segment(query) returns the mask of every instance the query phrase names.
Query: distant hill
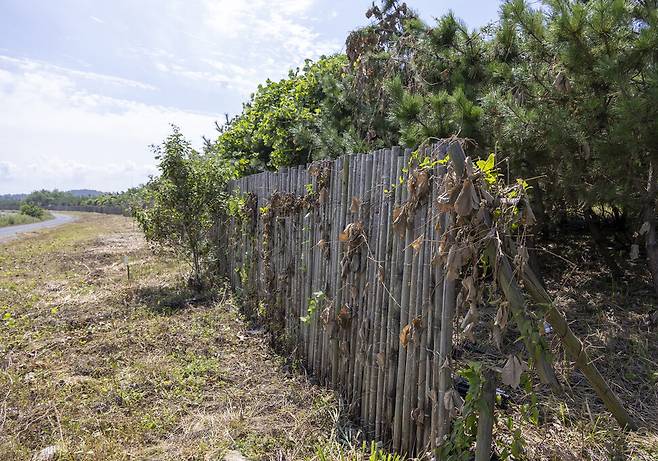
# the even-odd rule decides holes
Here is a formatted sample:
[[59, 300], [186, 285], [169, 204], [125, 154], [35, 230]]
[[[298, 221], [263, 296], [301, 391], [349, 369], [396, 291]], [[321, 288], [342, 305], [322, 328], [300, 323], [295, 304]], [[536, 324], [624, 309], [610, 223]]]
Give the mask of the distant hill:
[[0, 200], [7, 201], [19, 201], [24, 199], [27, 195], [28, 194], [3, 194], [5, 195], [0, 195]]
[[78, 190], [73, 190], [65, 191], [76, 197], [96, 197], [104, 194], [105, 193], [97, 190], [85, 189], [76, 189]]

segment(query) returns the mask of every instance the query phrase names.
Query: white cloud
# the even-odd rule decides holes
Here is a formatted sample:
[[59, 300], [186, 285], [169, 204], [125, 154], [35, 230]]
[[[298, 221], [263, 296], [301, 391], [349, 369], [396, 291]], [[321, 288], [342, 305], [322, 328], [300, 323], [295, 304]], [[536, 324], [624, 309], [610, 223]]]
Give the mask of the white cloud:
[[[200, 15], [202, 19], [194, 33], [183, 32], [187, 44], [178, 49], [169, 42], [162, 40], [169, 47], [166, 51], [161, 48], [133, 47], [129, 52], [148, 58], [157, 71], [194, 82], [201, 82], [234, 91], [244, 98], [254, 91], [258, 84], [269, 78], [275, 80], [285, 77], [289, 69], [302, 66], [306, 59], [316, 59], [322, 55], [340, 51], [342, 43], [325, 38], [312, 27], [318, 20], [313, 17], [316, 0], [254, 0], [249, 2], [236, 0], [203, 0]], [[169, 14], [182, 15], [181, 11], [174, 9]]]
[[[341, 45], [334, 41], [324, 39], [307, 25], [314, 6], [314, 0], [256, 0], [249, 2], [241, 2], [233, 0], [206, 0], [206, 22], [213, 32], [224, 38], [233, 39], [241, 37], [258, 48], [260, 57], [273, 53], [283, 59], [282, 65], [289, 67], [300, 65], [307, 58], [315, 59], [322, 54], [338, 51]], [[280, 49], [284, 50], [288, 53], [280, 54]]]
[[[213, 135], [215, 116], [109, 97], [84, 89], [81, 80], [85, 78], [76, 72], [27, 60], [20, 60], [20, 65], [10, 70], [0, 68], [0, 99], [3, 103], [0, 119], [0, 193], [27, 192], [36, 188], [94, 188], [104, 190], [120, 190], [144, 182], [155, 170], [153, 155], [147, 146], [161, 141], [170, 131], [170, 122], [179, 125], [184, 133], [199, 147], [202, 134]], [[94, 74], [98, 78], [103, 79], [107, 76]]]
[[153, 86], [142, 82], [115, 76], [86, 71], [82, 71], [63, 67], [32, 59], [22, 58], [17, 58], [0, 54], [0, 63], [26, 72], [31, 71], [47, 72], [49, 74], [55, 74], [59, 76], [65, 76], [121, 86], [144, 90], [156, 90]]
[[104, 21], [101, 19], [93, 15], [89, 17], [91, 20], [100, 24], [104, 24]]

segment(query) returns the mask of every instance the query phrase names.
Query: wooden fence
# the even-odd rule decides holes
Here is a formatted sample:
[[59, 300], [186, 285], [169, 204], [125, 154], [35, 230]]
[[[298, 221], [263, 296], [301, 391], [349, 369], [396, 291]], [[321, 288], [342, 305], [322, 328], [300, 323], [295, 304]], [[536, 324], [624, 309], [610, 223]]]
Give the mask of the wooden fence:
[[[434, 202], [445, 166], [436, 166], [416, 176], [407, 175], [411, 152], [396, 147], [367, 154], [355, 154], [328, 161], [244, 177], [232, 183], [232, 188], [246, 194], [248, 215], [242, 224], [234, 218], [228, 226], [230, 257], [227, 261], [232, 284], [250, 300], [267, 310], [271, 329], [291, 347], [296, 348], [305, 365], [319, 380], [340, 390], [350, 404], [352, 415], [370, 435], [379, 440], [391, 441], [394, 450], [410, 453], [435, 441], [438, 427], [438, 383], [440, 364], [439, 340], [443, 299], [441, 266], [432, 266], [432, 258], [437, 252], [441, 230], [439, 214], [427, 204]], [[447, 149], [435, 149], [432, 159], [442, 158]]]
[[[368, 154], [352, 154], [333, 160], [252, 175], [233, 181], [228, 188], [244, 197], [243, 214], [221, 222], [222, 247], [227, 250], [225, 264], [231, 283], [251, 309], [263, 319], [279, 344], [295, 354], [320, 382], [336, 388], [349, 404], [350, 413], [370, 437], [388, 444], [394, 451], [410, 454], [437, 447], [449, 432], [449, 390], [453, 387], [451, 366], [453, 326], [461, 283], [455, 286], [459, 276], [450, 265], [451, 251], [446, 260], [446, 241], [455, 241], [455, 224], [466, 218], [455, 215], [455, 207], [441, 207], [447, 168], [442, 160], [450, 149], [452, 181], [471, 182], [473, 166], [467, 175], [461, 146], [447, 141], [415, 153], [395, 147]], [[503, 240], [479, 236], [492, 261], [496, 260], [498, 284], [507, 299], [516, 322], [530, 315], [518, 280], [522, 278], [532, 298], [541, 306], [568, 351], [622, 426], [636, 426], [618, 399], [596, 371], [581, 345], [528, 266], [513, 268], [507, 256], [517, 252]], [[526, 343], [542, 381], [559, 388], [551, 367], [537, 344]], [[491, 419], [487, 428], [483, 426], [477, 459], [490, 459]], [[478, 212], [478, 218], [484, 225], [491, 218]], [[487, 383], [490, 401], [495, 387]]]

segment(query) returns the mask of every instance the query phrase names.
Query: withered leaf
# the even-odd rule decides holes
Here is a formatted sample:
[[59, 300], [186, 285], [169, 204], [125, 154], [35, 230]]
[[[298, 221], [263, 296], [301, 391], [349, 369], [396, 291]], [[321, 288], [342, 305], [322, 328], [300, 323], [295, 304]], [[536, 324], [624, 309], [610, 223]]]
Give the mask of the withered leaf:
[[420, 249], [422, 245], [424, 237], [424, 234], [421, 235], [411, 243], [411, 247], [413, 248], [415, 254], [416, 253], [420, 250]]
[[504, 331], [508, 322], [508, 306], [506, 302], [501, 302], [498, 308], [495, 319], [494, 325], [498, 326], [502, 330], [500, 331]]
[[452, 245], [448, 253], [446, 264], [447, 271], [447, 275], [450, 280], [455, 280], [459, 275], [462, 266], [461, 253], [458, 249], [456, 245]]
[[319, 202], [320, 204], [324, 204], [327, 202], [328, 198], [328, 191], [326, 187], [322, 187], [319, 192]]
[[412, 420], [416, 422], [417, 424], [422, 425], [424, 422], [424, 411], [420, 408], [416, 407], [413, 411], [412, 409], [411, 416]]
[[402, 330], [399, 336], [400, 342], [402, 346], [406, 348], [408, 344], [411, 333], [411, 325], [407, 324]]
[[475, 189], [471, 180], [468, 178], [464, 180], [461, 191], [455, 203], [455, 210], [459, 216], [468, 216], [475, 210], [479, 208], [479, 204], [477, 199], [477, 195]]
[[501, 371], [501, 378], [503, 383], [515, 388], [519, 386], [521, 374], [528, 369], [527, 364], [515, 355], [513, 356], [509, 356], [507, 361]]
[[464, 402], [462, 398], [459, 394], [455, 389], [449, 389], [444, 395], [444, 405], [445, 409], [449, 412], [451, 418], [458, 416], [461, 411], [463, 407]]
[[393, 213], [393, 228], [397, 234], [401, 237], [403, 237], [405, 233], [407, 224], [407, 209], [405, 206], [399, 207], [399, 206], [394, 208]]
[[358, 197], [354, 196], [353, 196], [351, 200], [351, 204], [350, 211], [353, 213], [357, 213], [359, 210], [361, 205], [361, 201]]

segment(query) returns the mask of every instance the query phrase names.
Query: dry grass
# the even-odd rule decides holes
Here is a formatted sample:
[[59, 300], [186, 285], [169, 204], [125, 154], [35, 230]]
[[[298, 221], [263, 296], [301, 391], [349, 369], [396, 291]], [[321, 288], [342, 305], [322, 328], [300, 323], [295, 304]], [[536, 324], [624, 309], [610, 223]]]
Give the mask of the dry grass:
[[[177, 282], [184, 279], [180, 263], [152, 255], [128, 218], [86, 215], [78, 222], [0, 246], [0, 315], [4, 314], [0, 332], [0, 460], [30, 459], [34, 452], [51, 445], [59, 446], [61, 459], [117, 460], [122, 459], [221, 459], [227, 449], [236, 449], [252, 459], [300, 459], [313, 457], [317, 446], [325, 444], [339, 414], [333, 393], [311, 386], [301, 375], [283, 372], [282, 359], [271, 353], [260, 330], [249, 330], [227, 293], [201, 301]], [[129, 255], [133, 279], [128, 283], [122, 256]]]
[[[290, 372], [283, 359], [272, 353], [262, 331], [249, 326], [240, 315], [229, 293], [221, 291], [203, 300], [184, 287], [185, 267], [175, 260], [152, 255], [130, 220], [122, 217], [82, 214], [77, 222], [0, 246], [0, 392], [0, 461], [28, 459], [41, 448], [56, 445], [61, 459], [132, 460], [222, 459], [227, 450], [237, 450], [251, 459], [369, 459], [370, 451], [360, 446], [360, 433], [344, 421], [344, 412], [333, 393], [312, 385], [298, 372]], [[628, 266], [626, 277], [613, 283], [596, 257], [575, 240], [573, 248], [548, 248], [569, 260], [580, 254], [576, 270], [559, 259], [546, 258], [549, 276], [547, 283], [576, 331], [585, 340], [600, 369], [647, 429], [634, 434], [621, 433], [580, 374], [556, 347], [558, 374], [567, 392], [557, 397], [537, 383], [539, 424], [532, 424], [522, 413], [530, 397], [522, 391], [512, 392], [506, 410], [499, 409], [496, 436], [500, 444], [510, 445], [513, 432], [507, 426], [508, 419], [523, 432], [527, 460], [658, 460], [658, 415], [658, 345], [655, 320], [656, 300], [649, 291], [641, 266]], [[462, 358], [496, 358], [481, 347], [461, 343]], [[122, 257], [129, 255], [133, 279], [128, 282]]]

